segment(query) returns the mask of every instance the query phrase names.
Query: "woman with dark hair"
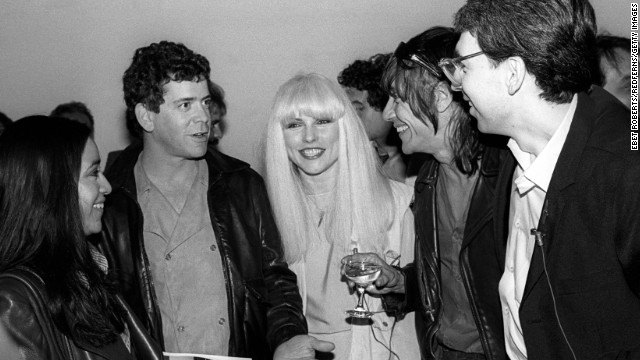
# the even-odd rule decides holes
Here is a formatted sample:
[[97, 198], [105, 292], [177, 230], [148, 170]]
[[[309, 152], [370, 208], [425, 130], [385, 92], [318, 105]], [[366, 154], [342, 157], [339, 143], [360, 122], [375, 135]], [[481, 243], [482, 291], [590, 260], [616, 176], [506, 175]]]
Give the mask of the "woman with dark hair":
[[141, 324], [129, 314], [127, 305], [116, 294], [108, 273], [108, 265], [104, 257], [87, 241], [86, 237], [101, 230], [101, 220], [105, 196], [112, 188], [100, 171], [100, 158], [95, 142], [91, 139], [89, 128], [72, 120], [42, 116], [31, 116], [16, 122], [0, 136], [0, 254], [0, 330], [0, 354], [10, 351], [20, 354], [19, 359], [158, 359], [163, 355], [141, 329]]
[[[500, 301], [496, 290], [504, 268], [493, 244], [495, 240], [492, 213], [492, 199], [503, 151], [481, 141], [474, 119], [470, 116], [460, 93], [452, 91], [448, 80], [438, 65], [440, 59], [453, 57], [459, 35], [449, 28], [434, 27], [398, 46], [383, 75], [383, 84], [392, 96], [386, 108], [402, 141], [402, 148], [405, 153], [426, 153], [432, 156], [421, 168], [415, 183], [413, 208], [416, 234], [415, 262], [401, 269], [391, 267], [372, 253], [357, 255], [384, 265], [383, 273], [374, 285], [366, 289], [372, 294], [385, 294], [387, 309], [405, 313], [415, 310], [418, 335], [423, 359], [505, 359]], [[403, 294], [404, 301], [399, 301], [398, 294]]]

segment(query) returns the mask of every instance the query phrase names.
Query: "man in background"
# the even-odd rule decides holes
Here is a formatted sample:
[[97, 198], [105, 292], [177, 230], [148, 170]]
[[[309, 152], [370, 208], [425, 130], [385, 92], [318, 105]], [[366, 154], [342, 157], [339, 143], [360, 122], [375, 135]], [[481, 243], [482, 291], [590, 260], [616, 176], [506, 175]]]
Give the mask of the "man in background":
[[94, 119], [91, 113], [86, 105], [82, 102], [72, 101], [73, 102], [64, 103], [59, 105], [51, 112], [50, 116], [62, 117], [77, 121], [87, 126], [91, 131], [91, 136], [94, 137]]
[[629, 38], [607, 35], [599, 35], [596, 41], [599, 59], [599, 71], [594, 71], [594, 76], [593, 83], [602, 87], [613, 95], [630, 109], [631, 97], [631, 42]]
[[369, 138], [372, 142], [383, 164], [382, 168], [386, 175], [392, 179], [402, 182], [406, 180], [406, 166], [403, 154], [400, 150], [401, 141], [393, 127], [392, 122], [383, 120], [383, 111], [389, 98], [388, 94], [381, 87], [381, 78], [391, 54], [377, 54], [366, 60], [357, 60], [344, 69], [338, 76], [338, 81], [351, 101], [363, 124]]
[[212, 81], [209, 81], [209, 91], [211, 98], [211, 105], [210, 109], [211, 121], [211, 128], [209, 138], [209, 145], [215, 148], [219, 143], [223, 136], [223, 122], [227, 112], [226, 104], [224, 99], [225, 93], [222, 87]]

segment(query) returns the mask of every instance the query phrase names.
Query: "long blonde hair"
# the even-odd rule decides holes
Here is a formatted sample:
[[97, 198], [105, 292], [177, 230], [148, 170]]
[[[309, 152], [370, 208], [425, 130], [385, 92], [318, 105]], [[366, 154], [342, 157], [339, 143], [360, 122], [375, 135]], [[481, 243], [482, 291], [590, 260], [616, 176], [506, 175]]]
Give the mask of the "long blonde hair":
[[325, 233], [328, 241], [345, 246], [351, 241], [357, 242], [361, 248], [380, 253], [386, 244], [386, 233], [393, 220], [393, 198], [389, 180], [380, 172], [380, 164], [358, 116], [342, 88], [322, 75], [312, 73], [297, 75], [283, 84], [276, 94], [268, 121], [264, 147], [266, 183], [276, 221], [282, 237], [287, 261], [292, 263], [302, 260], [315, 242], [320, 241], [317, 231], [318, 222], [314, 218], [313, 205], [305, 194], [298, 168], [289, 160], [283, 134], [283, 124], [301, 115], [337, 121], [339, 128], [339, 149], [337, 178], [330, 206], [324, 215]]

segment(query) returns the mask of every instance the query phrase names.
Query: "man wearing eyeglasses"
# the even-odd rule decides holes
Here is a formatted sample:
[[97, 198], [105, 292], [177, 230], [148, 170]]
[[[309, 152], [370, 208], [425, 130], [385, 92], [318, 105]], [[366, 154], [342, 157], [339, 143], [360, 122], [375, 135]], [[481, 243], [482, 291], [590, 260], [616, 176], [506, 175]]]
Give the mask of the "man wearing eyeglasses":
[[619, 101], [599, 87], [590, 88], [590, 72], [596, 60], [596, 28], [594, 10], [586, 0], [470, 0], [456, 14], [455, 25], [461, 36], [456, 47], [459, 58], [441, 60], [440, 65], [456, 89], [462, 91], [481, 132], [507, 135], [512, 155], [501, 172], [496, 195], [497, 206], [495, 215], [498, 223], [508, 221], [505, 226], [498, 226], [498, 234], [507, 241], [504, 272], [499, 284], [507, 351], [510, 359], [603, 359], [638, 358], [640, 350], [640, 153], [630, 150], [630, 113]]

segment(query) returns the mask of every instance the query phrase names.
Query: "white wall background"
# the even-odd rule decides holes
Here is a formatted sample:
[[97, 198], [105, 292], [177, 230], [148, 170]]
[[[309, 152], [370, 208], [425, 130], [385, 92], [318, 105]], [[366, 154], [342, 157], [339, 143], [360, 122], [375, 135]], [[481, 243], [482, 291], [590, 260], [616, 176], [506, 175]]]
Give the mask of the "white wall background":
[[[257, 148], [272, 98], [279, 85], [299, 71], [314, 71], [335, 79], [339, 71], [354, 60], [382, 52], [392, 52], [397, 44], [434, 25], [451, 25], [454, 13], [465, 0], [138, 0], [4, 0], [0, 9], [0, 110], [15, 120], [31, 114], [48, 114], [57, 104], [74, 100], [86, 103], [96, 119], [96, 141], [105, 160], [107, 152], [125, 147], [128, 143], [125, 125], [121, 78], [136, 48], [165, 39], [183, 43], [208, 58], [212, 66], [212, 78], [226, 90], [228, 107], [226, 131], [220, 147], [224, 152], [246, 161], [259, 168], [260, 158]], [[601, 30], [629, 37], [629, 0], [592, 0]]]

